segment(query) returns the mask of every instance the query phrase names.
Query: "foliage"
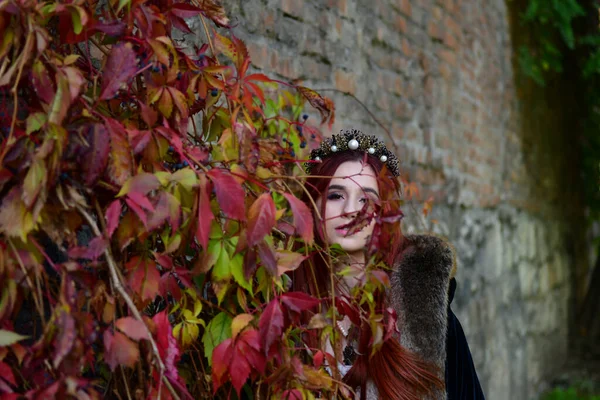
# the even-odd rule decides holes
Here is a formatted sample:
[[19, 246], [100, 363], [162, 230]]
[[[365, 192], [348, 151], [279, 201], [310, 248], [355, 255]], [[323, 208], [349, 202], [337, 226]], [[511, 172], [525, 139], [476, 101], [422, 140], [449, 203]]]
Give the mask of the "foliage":
[[596, 394], [589, 390], [583, 387], [578, 387], [583, 385], [578, 385], [576, 386], [571, 386], [567, 388], [556, 388], [542, 396], [542, 400], [600, 400], [600, 395]]
[[532, 37], [532, 43], [528, 46], [522, 46], [519, 50], [519, 61], [524, 73], [541, 85], [545, 85], [546, 76], [551, 72], [562, 73], [563, 54], [562, 49], [563, 45], [572, 50], [575, 46], [575, 35], [573, 31], [573, 20], [577, 17], [584, 15], [584, 10], [577, 0], [528, 0], [526, 11], [522, 16], [522, 21], [534, 29], [535, 33]]
[[[563, 0], [559, 1], [527, 0], [527, 8], [521, 20], [529, 30], [529, 43], [519, 49], [519, 59], [522, 71], [542, 87], [558, 73], [562, 73], [566, 57], [570, 53], [569, 62], [575, 62], [574, 70], [579, 76], [568, 76], [569, 81], [581, 81], [582, 90], [578, 95], [580, 103], [577, 108], [584, 111], [579, 122], [583, 129], [580, 143], [582, 154], [582, 170], [589, 213], [588, 221], [593, 222], [600, 220], [600, 192], [599, 188], [600, 176], [600, 106], [600, 34], [598, 30], [598, 9], [594, 2], [586, 2], [582, 0]], [[576, 32], [575, 28], [578, 24], [580, 28]], [[596, 22], [589, 22], [585, 19]]]
[[[320, 111], [322, 124], [334, 122], [332, 101], [307, 88], [276, 81], [251, 71], [249, 54], [243, 41], [223, 31], [229, 20], [217, 1], [74, 0], [69, 2], [21, 0], [0, 0], [0, 200], [0, 391], [8, 399], [25, 395], [29, 398], [174, 398], [251, 397], [257, 392], [272, 398], [312, 398], [314, 391], [327, 396], [345, 389], [326, 372], [324, 365], [333, 360], [320, 349], [307, 349], [306, 335], [334, 336], [333, 322], [342, 312], [367, 320], [373, 331], [374, 349], [388, 336], [394, 324], [375, 308], [372, 292], [387, 283], [376, 268], [365, 275], [365, 291], [360, 286], [340, 311], [304, 293], [290, 292], [288, 273], [317, 248], [314, 242], [312, 212], [296, 195], [302, 192], [303, 173], [299, 162], [319, 141], [322, 133], [302, 114], [305, 101]], [[173, 29], [189, 32], [189, 18], [200, 18], [208, 42], [193, 51], [174, 44]], [[355, 304], [368, 312], [357, 315]]]

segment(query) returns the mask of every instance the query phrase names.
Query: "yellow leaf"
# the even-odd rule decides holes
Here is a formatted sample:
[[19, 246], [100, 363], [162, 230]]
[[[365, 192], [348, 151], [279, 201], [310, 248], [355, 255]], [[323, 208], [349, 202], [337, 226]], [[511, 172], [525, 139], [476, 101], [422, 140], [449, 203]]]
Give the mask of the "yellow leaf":
[[63, 61], [63, 65], [67, 66], [72, 64], [76, 62], [80, 56], [76, 54], [71, 54], [66, 57], [65, 57]]
[[279, 209], [281, 210], [276, 210], [275, 216], [276, 220], [278, 220], [284, 215], [287, 210], [288, 209]]
[[254, 318], [251, 314], [239, 314], [233, 319], [232, 324], [232, 336], [234, 339], [237, 335], [237, 334], [241, 332]]
[[172, 180], [177, 182], [187, 190], [189, 191], [198, 184], [198, 178], [195, 171], [190, 168], [184, 168], [179, 170], [172, 175]]
[[162, 186], [167, 186], [170, 181], [171, 183], [172, 177], [172, 176], [170, 172], [163, 171], [159, 171], [154, 173], [154, 174], [157, 178]]

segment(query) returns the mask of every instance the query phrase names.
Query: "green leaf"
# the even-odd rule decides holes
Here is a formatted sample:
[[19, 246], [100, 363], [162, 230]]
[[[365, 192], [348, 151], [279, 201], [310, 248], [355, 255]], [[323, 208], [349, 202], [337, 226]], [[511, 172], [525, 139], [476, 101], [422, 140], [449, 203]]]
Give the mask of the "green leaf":
[[247, 291], [252, 295], [252, 286], [251, 282], [247, 280], [244, 273], [243, 258], [242, 254], [237, 254], [231, 259], [230, 268], [231, 272], [236, 282]]
[[37, 113], [32, 114], [27, 118], [26, 125], [26, 132], [28, 135], [38, 130], [45, 124], [47, 120], [47, 116], [45, 113], [41, 112], [37, 112]]
[[41, 190], [43, 190], [46, 182], [47, 174], [47, 169], [44, 160], [36, 157], [32, 163], [26, 176], [23, 183], [23, 193], [22, 197], [26, 206], [29, 207], [34, 203]]
[[222, 248], [216, 262], [213, 268], [212, 275], [215, 280], [229, 280], [231, 277], [231, 271], [230, 258], [228, 253], [226, 249]]
[[232, 318], [224, 312], [221, 312], [214, 317], [207, 326], [202, 339], [204, 346], [204, 353], [210, 365], [212, 364], [212, 354], [215, 347], [225, 340], [231, 337], [231, 326]]
[[14, 344], [29, 337], [30, 336], [25, 336], [18, 334], [18, 333], [6, 330], [0, 329], [0, 346], [9, 346]]
[[83, 28], [83, 27], [80, 15], [77, 9], [72, 9], [71, 12], [72, 21], [74, 33], [78, 35], [79, 34], [80, 34]]

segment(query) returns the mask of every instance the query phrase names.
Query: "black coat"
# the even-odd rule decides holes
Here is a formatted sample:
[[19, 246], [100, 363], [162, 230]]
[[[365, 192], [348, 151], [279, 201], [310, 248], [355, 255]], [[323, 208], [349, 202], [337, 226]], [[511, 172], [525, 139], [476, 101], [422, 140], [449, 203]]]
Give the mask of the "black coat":
[[456, 281], [453, 277], [449, 285], [448, 317], [447, 321], [448, 328], [446, 340], [446, 354], [445, 377], [447, 396], [447, 400], [483, 400], [485, 399], [474, 365], [470, 351], [464, 332], [460, 323], [450, 307], [457, 286]]

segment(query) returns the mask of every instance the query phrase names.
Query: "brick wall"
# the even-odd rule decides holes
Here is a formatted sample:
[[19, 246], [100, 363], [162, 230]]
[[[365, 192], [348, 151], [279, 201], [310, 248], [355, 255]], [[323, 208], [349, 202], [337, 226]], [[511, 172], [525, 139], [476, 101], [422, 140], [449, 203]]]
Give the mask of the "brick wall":
[[[537, 394], [564, 359], [567, 351], [570, 266], [574, 260], [563, 239], [569, 230], [558, 208], [545, 202], [547, 191], [557, 186], [556, 178], [527, 154], [533, 145], [523, 133], [524, 109], [516, 93], [508, 4], [498, 0], [225, 0], [236, 34], [246, 41], [255, 69], [286, 80], [302, 79], [308, 87], [353, 93], [391, 131], [397, 152], [403, 161], [403, 173], [420, 186], [421, 198], [435, 197], [434, 217], [438, 222], [429, 228], [448, 236], [457, 247], [459, 264], [459, 289], [453, 307], [463, 322], [486, 395], [491, 399], [528, 399]], [[342, 127], [355, 127], [384, 136], [384, 132], [357, 101], [336, 91], [323, 91], [336, 102], [337, 119], [334, 131]], [[407, 208], [407, 231], [424, 229], [414, 208]]]

